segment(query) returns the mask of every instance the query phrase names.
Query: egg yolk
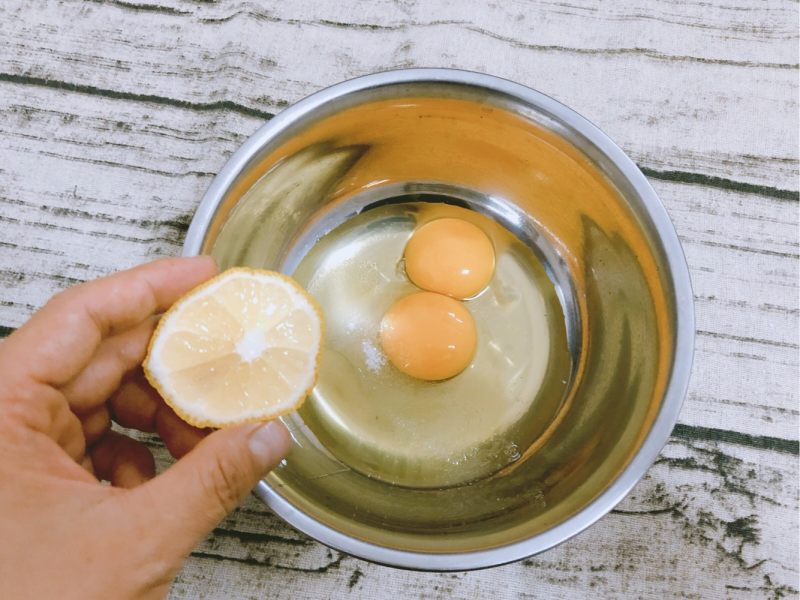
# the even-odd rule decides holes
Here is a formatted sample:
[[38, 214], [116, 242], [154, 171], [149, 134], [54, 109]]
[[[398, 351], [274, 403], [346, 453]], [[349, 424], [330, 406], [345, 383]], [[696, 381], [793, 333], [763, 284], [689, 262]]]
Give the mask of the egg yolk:
[[468, 309], [456, 300], [440, 294], [428, 292], [417, 292], [399, 300], [388, 310], [382, 320], [380, 330], [380, 341], [386, 355], [394, 366], [404, 373], [419, 379], [434, 381], [447, 379], [456, 375], [465, 369], [471, 361], [475, 351], [477, 334], [474, 320]]
[[495, 255], [492, 243], [486, 234], [477, 226], [458, 218], [442, 218], [428, 222], [417, 229], [408, 241], [404, 253], [406, 273], [411, 281], [420, 288], [460, 299], [472, 298], [487, 286], [493, 274], [495, 266]]

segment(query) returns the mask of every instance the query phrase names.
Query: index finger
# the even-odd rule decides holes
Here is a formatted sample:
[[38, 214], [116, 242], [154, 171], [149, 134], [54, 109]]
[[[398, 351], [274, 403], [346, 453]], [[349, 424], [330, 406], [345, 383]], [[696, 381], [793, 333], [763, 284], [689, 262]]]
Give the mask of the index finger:
[[87, 364], [102, 339], [117, 332], [126, 330], [140, 323], [150, 316], [164, 311], [186, 292], [216, 274], [218, 269], [211, 257], [200, 257], [163, 259], [70, 288], [54, 297], [26, 323], [4, 341], [0, 348], [0, 354], [13, 359], [26, 372], [15, 375], [27, 375], [39, 382], [59, 386], [70, 380]]

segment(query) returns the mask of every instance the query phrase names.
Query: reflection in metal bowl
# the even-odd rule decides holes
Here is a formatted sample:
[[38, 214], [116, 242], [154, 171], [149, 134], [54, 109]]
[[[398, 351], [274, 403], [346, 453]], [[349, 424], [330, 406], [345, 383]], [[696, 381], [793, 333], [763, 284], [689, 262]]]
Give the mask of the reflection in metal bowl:
[[[548, 316], [552, 323], [547, 375], [518, 420], [530, 435], [513, 437], [515, 450], [491, 469], [468, 471], [478, 463], [466, 461], [460, 477], [444, 462], [419, 462], [409, 478], [409, 459], [398, 468], [398, 444], [337, 444], [336, 439], [354, 428], [327, 426], [312, 398], [305, 408], [288, 420], [296, 443], [291, 455], [256, 491], [283, 518], [324, 543], [373, 561], [417, 569], [460, 570], [501, 564], [547, 549], [582, 530], [611, 509], [641, 477], [660, 451], [674, 425], [688, 381], [693, 345], [693, 308], [687, 268], [676, 235], [662, 206], [638, 168], [598, 129], [564, 106], [523, 86], [484, 75], [450, 70], [411, 70], [382, 73], [350, 81], [319, 92], [285, 111], [256, 133], [231, 159], [206, 194], [188, 233], [185, 253], [211, 252], [224, 268], [240, 264], [302, 272], [303, 261], [323, 236], [353, 220], [401, 206], [410, 219], [423, 203], [453, 206], [489, 221], [534, 258], [543, 274], [541, 292], [552, 299]], [[457, 436], [458, 427], [441, 427], [442, 435]], [[406, 456], [427, 456], [410, 444]], [[516, 317], [520, 339], [525, 342], [523, 322]], [[511, 436], [515, 427], [507, 427], [494, 436]]]

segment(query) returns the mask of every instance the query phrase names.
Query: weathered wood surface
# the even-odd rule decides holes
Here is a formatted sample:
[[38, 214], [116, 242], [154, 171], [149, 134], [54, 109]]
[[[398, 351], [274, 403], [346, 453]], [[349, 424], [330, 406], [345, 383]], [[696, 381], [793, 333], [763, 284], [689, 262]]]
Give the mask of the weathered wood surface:
[[798, 593], [798, 382], [800, 245], [798, 241], [798, 4], [792, 1], [672, 2], [411, 2], [179, 2], [175, 0], [114, 0], [86, 2], [4, 1], [0, 11], [0, 336], [19, 325], [58, 288], [158, 256], [177, 253], [196, 202], [227, 158], [264, 120], [310, 92], [345, 78], [398, 66], [449, 66], [486, 71], [536, 87], [577, 109], [604, 129], [641, 165], [666, 205], [684, 245], [693, 280], [698, 330], [694, 375], [680, 422], [660, 461], [619, 509], [583, 534], [546, 554], [516, 564], [471, 574], [415, 574], [375, 566], [332, 552], [286, 527], [252, 499], [196, 551], [176, 583], [173, 597], [453, 597], [670, 597], [729, 598], [796, 597]]

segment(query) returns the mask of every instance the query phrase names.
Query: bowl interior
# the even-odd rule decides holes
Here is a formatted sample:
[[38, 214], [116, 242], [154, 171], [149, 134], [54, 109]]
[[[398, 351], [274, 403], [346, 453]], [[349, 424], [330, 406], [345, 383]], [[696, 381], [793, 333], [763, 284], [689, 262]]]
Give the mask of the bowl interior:
[[415, 200], [453, 202], [495, 221], [534, 250], [558, 294], [559, 313], [566, 335], [570, 375], [564, 386], [548, 391], [554, 399], [547, 411], [526, 416], [541, 422], [536, 434], [509, 464], [489, 476], [455, 485], [430, 488], [393, 485], [350, 468], [325, 448], [301, 414], [287, 418], [296, 444], [289, 458], [266, 479], [271, 491], [296, 511], [328, 529], [380, 547], [425, 553], [470, 553], [534, 538], [584, 509], [618, 478], [643, 444], [658, 414], [675, 363], [675, 292], [663, 244], [637, 190], [604, 151], [574, 127], [543, 107], [509, 94], [461, 83], [424, 81], [370, 87], [339, 96], [294, 119], [287, 119], [251, 154], [223, 195], [204, 235], [202, 250], [215, 256], [222, 268], [243, 265], [292, 271], [325, 232], [381, 203]]

